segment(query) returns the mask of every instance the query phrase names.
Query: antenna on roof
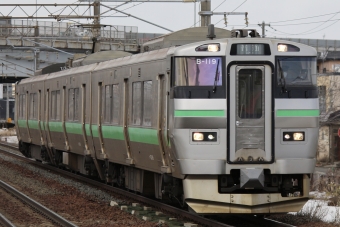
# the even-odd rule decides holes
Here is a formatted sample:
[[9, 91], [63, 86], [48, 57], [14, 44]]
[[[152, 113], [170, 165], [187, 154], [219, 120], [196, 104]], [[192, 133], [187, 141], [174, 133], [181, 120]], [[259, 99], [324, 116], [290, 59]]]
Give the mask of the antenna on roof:
[[207, 38], [211, 39], [212, 41], [215, 37], [216, 39], [216, 36], [214, 32], [214, 24], [209, 24], [208, 27], [208, 33]]

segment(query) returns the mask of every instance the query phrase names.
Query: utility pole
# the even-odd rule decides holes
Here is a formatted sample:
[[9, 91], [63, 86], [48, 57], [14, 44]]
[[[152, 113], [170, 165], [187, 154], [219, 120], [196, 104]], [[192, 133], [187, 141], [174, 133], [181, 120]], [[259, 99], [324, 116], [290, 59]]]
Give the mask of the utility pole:
[[266, 24], [263, 20], [262, 24], [258, 24], [262, 29], [262, 38], [265, 38], [265, 26], [270, 26], [270, 24]]
[[34, 75], [36, 75], [36, 71], [39, 69], [40, 65], [40, 60], [39, 41], [38, 36], [39, 38], [39, 29], [38, 22], [36, 22], [36, 26], [34, 28], [34, 36], [36, 37], [35, 40], [35, 45], [36, 49], [35, 47], [33, 51], [34, 57]]
[[101, 50], [100, 39], [101, 34], [100, 17], [100, 0], [95, 0], [94, 5], [94, 20], [93, 35], [94, 48], [93, 53], [98, 52]]
[[[201, 15], [201, 27], [207, 27], [210, 23], [211, 25], [211, 15]], [[201, 11], [204, 11], [211, 12], [211, 0], [203, 0], [205, 1], [201, 1]]]

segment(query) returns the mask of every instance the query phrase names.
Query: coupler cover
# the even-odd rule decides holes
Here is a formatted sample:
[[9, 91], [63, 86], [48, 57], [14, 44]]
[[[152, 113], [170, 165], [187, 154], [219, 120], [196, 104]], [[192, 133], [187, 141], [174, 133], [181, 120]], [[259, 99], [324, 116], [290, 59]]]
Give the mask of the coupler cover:
[[253, 169], [248, 168], [250, 169], [241, 169], [240, 172], [240, 188], [259, 189], [263, 188], [264, 186], [264, 173], [263, 169], [259, 169], [251, 168]]

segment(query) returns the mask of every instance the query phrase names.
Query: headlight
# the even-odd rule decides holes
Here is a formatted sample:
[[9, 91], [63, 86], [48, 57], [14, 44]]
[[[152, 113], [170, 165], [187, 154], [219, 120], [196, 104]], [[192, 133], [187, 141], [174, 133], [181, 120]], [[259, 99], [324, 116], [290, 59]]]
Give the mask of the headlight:
[[279, 52], [287, 52], [288, 50], [288, 49], [287, 45], [283, 44], [278, 44], [278, 46], [277, 47]]
[[304, 139], [304, 133], [298, 132], [299, 133], [294, 133], [293, 136], [294, 141], [303, 141]]
[[217, 142], [217, 132], [192, 132], [192, 141], [195, 142]]
[[206, 52], [204, 51], [209, 52], [216, 52], [220, 51], [220, 44], [216, 43], [211, 43], [209, 44], [204, 44], [195, 48], [195, 51], [200, 52], [202, 51]]
[[211, 52], [215, 52], [219, 51], [219, 45], [217, 44], [209, 44], [208, 47], [208, 51]]
[[203, 141], [204, 140], [204, 136], [203, 133], [196, 132], [194, 133], [193, 134], [193, 141]]
[[287, 133], [287, 134], [284, 135], [284, 138], [288, 140], [292, 137]]
[[283, 141], [305, 141], [305, 132], [283, 132]]

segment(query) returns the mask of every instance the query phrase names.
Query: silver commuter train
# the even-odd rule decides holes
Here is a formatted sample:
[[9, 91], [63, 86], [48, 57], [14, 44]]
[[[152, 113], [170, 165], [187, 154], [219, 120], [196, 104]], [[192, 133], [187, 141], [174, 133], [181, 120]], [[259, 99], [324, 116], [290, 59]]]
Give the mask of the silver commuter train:
[[264, 214], [298, 211], [308, 199], [310, 175], [314, 170], [317, 145], [319, 108], [316, 84], [316, 50], [303, 44], [264, 38], [225, 38], [192, 43], [181, 46], [161, 49], [22, 80], [16, 87], [16, 124], [20, 150], [25, 156], [63, 166], [86, 175], [96, 175], [107, 182], [163, 200], [174, 200], [188, 205], [189, 209], [200, 214], [235, 213]]

